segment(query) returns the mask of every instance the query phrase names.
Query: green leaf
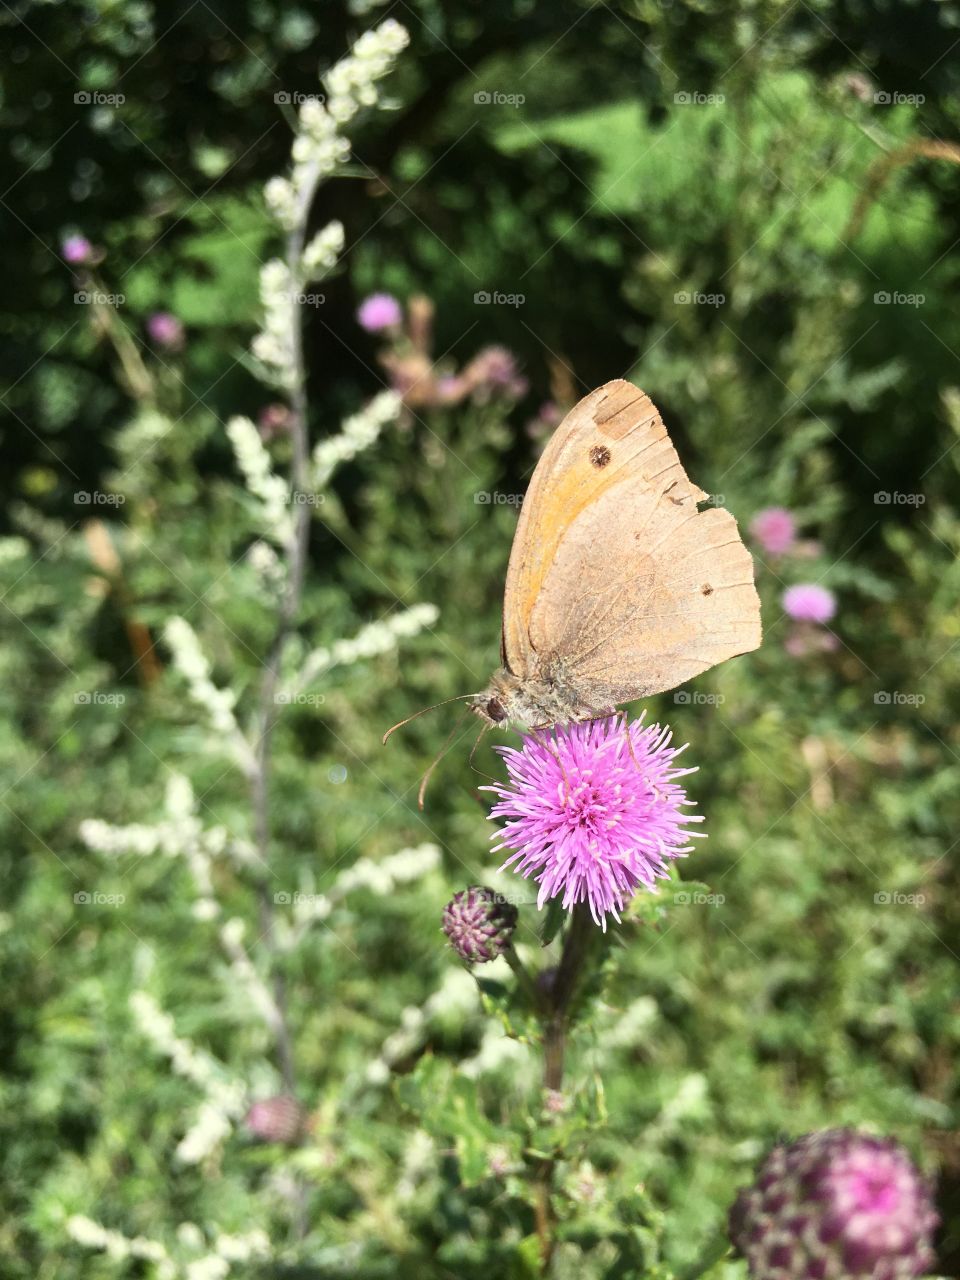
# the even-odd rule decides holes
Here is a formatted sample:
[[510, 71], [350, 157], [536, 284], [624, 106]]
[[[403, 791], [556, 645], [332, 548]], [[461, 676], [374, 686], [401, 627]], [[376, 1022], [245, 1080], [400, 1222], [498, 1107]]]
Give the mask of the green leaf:
[[542, 1275], [542, 1265], [541, 1244], [539, 1239], [536, 1235], [532, 1234], [525, 1237], [520, 1243], [510, 1261], [509, 1280], [535, 1280]]
[[562, 906], [561, 897], [554, 897], [548, 903], [545, 917], [541, 932], [541, 943], [544, 948], [554, 940], [566, 917], [567, 913]]

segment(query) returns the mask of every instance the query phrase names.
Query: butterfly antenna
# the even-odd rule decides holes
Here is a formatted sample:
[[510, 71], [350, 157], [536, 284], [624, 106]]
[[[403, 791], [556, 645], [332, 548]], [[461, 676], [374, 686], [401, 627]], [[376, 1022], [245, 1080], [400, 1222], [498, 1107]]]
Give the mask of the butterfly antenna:
[[422, 709], [394, 725], [383, 735], [382, 744], [385, 744], [391, 735], [398, 729], [404, 726], [422, 715], [458, 700], [463, 700], [480, 696], [477, 694], [467, 694], [450, 698], [428, 707]]
[[433, 773], [440, 762], [448, 752], [465, 718], [469, 713], [469, 709], [456, 722], [440, 750], [424, 774], [418, 792], [418, 808], [423, 811], [426, 789]]

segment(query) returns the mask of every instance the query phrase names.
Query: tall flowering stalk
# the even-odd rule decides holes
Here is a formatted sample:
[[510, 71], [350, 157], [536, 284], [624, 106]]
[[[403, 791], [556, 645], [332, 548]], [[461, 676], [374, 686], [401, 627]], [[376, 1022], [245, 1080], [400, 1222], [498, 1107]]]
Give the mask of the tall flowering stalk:
[[[333, 269], [344, 247], [344, 227], [333, 221], [309, 236], [310, 213], [321, 184], [337, 172], [351, 151], [342, 126], [379, 101], [378, 85], [409, 40], [404, 28], [390, 19], [363, 36], [325, 78], [326, 104], [308, 99], [300, 110], [289, 175], [268, 182], [265, 200], [284, 238], [283, 255], [266, 263], [260, 275], [264, 325], [251, 346], [258, 371], [279, 394], [271, 414], [290, 436], [291, 462], [288, 476], [277, 475], [262, 432], [245, 415], [231, 418], [226, 430], [244, 486], [244, 505], [259, 536], [247, 557], [276, 621], [249, 716], [235, 690], [219, 685], [197, 634], [185, 618], [172, 617], [164, 634], [175, 667], [204, 718], [208, 748], [228, 757], [246, 780], [251, 802], [252, 841], [238, 840], [221, 827], [204, 824], [190, 782], [179, 776], [168, 792], [166, 818], [158, 825], [135, 824], [118, 827], [93, 819], [80, 825], [86, 845], [110, 857], [128, 852], [182, 857], [193, 876], [196, 919], [216, 922], [231, 984], [243, 992], [249, 1009], [268, 1028], [283, 1088], [264, 1100], [253, 1098], [250, 1083], [175, 1031], [174, 1021], [147, 991], [136, 992], [131, 1011], [142, 1035], [200, 1095], [197, 1113], [173, 1157], [179, 1164], [198, 1165], [216, 1158], [221, 1146], [246, 1118], [248, 1131], [293, 1146], [309, 1131], [300, 1101], [286, 988], [277, 960], [294, 948], [312, 924], [337, 910], [342, 897], [371, 878], [372, 868], [362, 860], [306, 906], [288, 893], [275, 894], [272, 880], [271, 763], [275, 731], [281, 710], [331, 669], [384, 653], [436, 621], [436, 608], [422, 603], [303, 654], [291, 644], [302, 610], [312, 503], [304, 499], [327, 486], [338, 466], [374, 444], [385, 427], [398, 418], [402, 402], [395, 392], [383, 392], [311, 449], [302, 325], [304, 289]], [[227, 1276], [232, 1264], [270, 1256], [270, 1242], [258, 1232], [242, 1238], [219, 1234], [211, 1243], [193, 1227], [179, 1243], [186, 1262], [159, 1242], [110, 1231], [80, 1214], [66, 1226], [74, 1241], [116, 1256], [149, 1259], [171, 1280]], [[258, 926], [256, 932], [240, 917], [224, 918], [213, 863], [227, 857], [257, 878]], [[402, 852], [379, 868], [377, 892], [429, 870], [439, 855], [432, 846]], [[291, 1171], [291, 1200], [299, 1236], [307, 1231], [302, 1180]], [[168, 347], [180, 344], [183, 334], [167, 325], [154, 328], [153, 341]], [[88, 255], [85, 246], [73, 245], [70, 260]], [[133, 394], [148, 400], [148, 394], [128, 379]], [[277, 902], [292, 909], [276, 915]]]
[[[259, 889], [261, 930], [268, 952], [274, 949], [274, 907], [267, 880], [271, 848], [270, 789], [271, 744], [278, 713], [278, 690], [284, 653], [302, 602], [310, 523], [311, 506], [297, 499], [310, 486], [310, 460], [301, 296], [307, 285], [325, 276], [334, 266], [345, 242], [342, 224], [331, 222], [307, 241], [310, 214], [318, 188], [349, 157], [349, 143], [339, 129], [363, 108], [378, 104], [377, 82], [390, 71], [396, 58], [409, 41], [406, 30], [391, 18], [360, 37], [349, 55], [337, 63], [326, 76], [327, 104], [309, 98], [300, 107], [298, 132], [292, 147], [293, 166], [289, 177], [272, 178], [265, 188], [266, 203], [286, 236], [285, 257], [267, 262], [260, 275], [265, 327], [252, 344], [265, 376], [288, 398], [292, 457], [289, 480], [292, 515], [282, 529], [284, 572], [275, 633], [266, 658], [260, 691], [254, 765], [249, 775], [255, 822], [255, 841], [264, 869]], [[285, 1089], [292, 1095], [297, 1091], [291, 1039], [285, 1022], [286, 996], [282, 974], [273, 974], [274, 1000], [282, 1015], [277, 1028], [277, 1047]], [[261, 489], [270, 493], [270, 476], [257, 475]], [[253, 437], [247, 431], [243, 441], [249, 445]]]

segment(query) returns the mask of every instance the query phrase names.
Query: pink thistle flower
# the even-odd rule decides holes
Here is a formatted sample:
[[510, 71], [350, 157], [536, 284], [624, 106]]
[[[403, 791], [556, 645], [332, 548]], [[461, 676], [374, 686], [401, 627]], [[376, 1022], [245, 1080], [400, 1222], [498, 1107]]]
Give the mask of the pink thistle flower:
[[750, 532], [766, 554], [777, 556], [785, 554], [793, 549], [796, 539], [796, 522], [791, 512], [783, 507], [771, 507], [760, 511], [754, 518], [750, 525]]
[[159, 312], [151, 315], [147, 321], [147, 331], [151, 340], [158, 346], [177, 351], [182, 346], [184, 335], [184, 329], [182, 323], [175, 315], [165, 312]]
[[402, 319], [402, 310], [399, 302], [392, 295], [384, 293], [375, 293], [364, 299], [357, 312], [358, 323], [369, 332], [377, 332], [385, 329], [400, 326]]
[[84, 236], [76, 234], [66, 237], [63, 241], [61, 247], [62, 256], [66, 262], [77, 265], [89, 263], [94, 255], [93, 247], [90, 241]]
[[509, 867], [539, 882], [538, 907], [560, 894], [566, 910], [586, 901], [595, 922], [606, 928], [608, 914], [619, 922], [621, 912], [640, 886], [656, 893], [656, 880], [669, 877], [668, 862], [691, 851], [686, 823], [703, 821], [701, 817], [682, 813], [692, 803], [676, 779], [696, 770], [676, 768], [676, 759], [685, 748], [672, 748], [670, 728], [643, 724], [641, 718], [630, 725], [622, 714], [607, 718], [554, 727], [548, 734], [526, 734], [521, 748], [497, 748], [506, 760], [509, 782], [485, 788], [500, 797], [488, 816], [509, 819], [503, 829], [492, 837], [499, 840], [494, 851], [512, 850], [501, 870]]
[[783, 594], [782, 601], [783, 607], [788, 616], [799, 622], [809, 622], [823, 625], [833, 618], [836, 612], [836, 598], [832, 592], [817, 584], [804, 583], [788, 587]]
[[930, 1245], [938, 1220], [928, 1187], [903, 1148], [891, 1140], [864, 1135], [848, 1129], [834, 1129], [809, 1134], [785, 1146], [776, 1147], [765, 1161], [753, 1186], [741, 1192], [730, 1216], [730, 1237], [747, 1260], [749, 1275], [756, 1280], [823, 1280], [827, 1277], [873, 1280], [907, 1280], [926, 1273], [936, 1262]]

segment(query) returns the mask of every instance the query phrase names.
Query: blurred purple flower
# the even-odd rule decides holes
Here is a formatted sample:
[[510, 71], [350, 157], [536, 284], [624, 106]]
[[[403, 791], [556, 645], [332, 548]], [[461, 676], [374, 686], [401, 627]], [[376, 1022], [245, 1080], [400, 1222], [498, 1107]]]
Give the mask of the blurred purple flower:
[[385, 293], [375, 293], [364, 299], [357, 312], [357, 319], [360, 325], [369, 332], [378, 332], [385, 329], [399, 326], [402, 321], [402, 310], [399, 302], [392, 295]]
[[147, 321], [147, 331], [150, 338], [156, 345], [171, 350], [176, 350], [182, 347], [184, 336], [184, 329], [180, 320], [172, 314], [167, 312], [159, 312], [151, 315]]
[[770, 507], [757, 513], [750, 525], [750, 531], [765, 553], [774, 556], [782, 555], [792, 550], [796, 539], [796, 522], [791, 512], [783, 507]]
[[254, 1102], [249, 1109], [244, 1121], [245, 1126], [252, 1135], [262, 1141], [290, 1145], [297, 1141], [304, 1129], [305, 1113], [296, 1099], [286, 1095], [279, 1095]]
[[534, 440], [541, 441], [553, 431], [563, 418], [563, 412], [554, 401], [546, 401], [539, 408], [535, 416], [526, 423], [526, 432]]
[[826, 1280], [830, 1277], [871, 1280], [907, 1280], [925, 1274], [935, 1263], [930, 1241], [938, 1220], [928, 1188], [903, 1148], [890, 1140], [862, 1135], [851, 1130], [837, 1129], [808, 1134], [790, 1144], [773, 1148], [753, 1186], [741, 1192], [730, 1215], [730, 1238], [747, 1260], [749, 1276], [756, 1280]]
[[463, 379], [472, 390], [503, 393], [513, 398], [519, 398], [525, 394], [529, 385], [527, 379], [519, 375], [515, 356], [503, 346], [491, 346], [480, 350], [463, 371]]
[[436, 382], [436, 399], [441, 404], [455, 404], [461, 401], [467, 389], [461, 377], [453, 374], [439, 376]]
[[676, 760], [683, 748], [672, 748], [670, 728], [643, 724], [641, 719], [629, 724], [622, 714], [607, 718], [556, 727], [547, 734], [526, 735], [521, 748], [497, 748], [506, 760], [509, 783], [484, 788], [500, 797], [488, 816], [509, 819], [503, 829], [492, 837], [499, 840], [494, 851], [512, 850], [502, 869], [513, 866], [516, 871], [539, 882], [538, 907], [561, 893], [564, 909], [586, 901], [595, 921], [605, 929], [608, 913], [616, 919], [639, 887], [655, 891], [656, 880], [668, 877], [668, 861], [690, 852], [685, 824], [703, 820], [682, 810], [693, 803], [675, 780], [695, 770], [676, 768]]
[[783, 608], [790, 618], [800, 622], [809, 622], [823, 625], [834, 617], [836, 610], [836, 600], [833, 593], [819, 584], [805, 584], [793, 585], [784, 591], [782, 599]]
[[292, 423], [292, 413], [288, 406], [282, 403], [277, 402], [264, 406], [260, 411], [258, 417], [258, 428], [262, 439], [266, 442], [289, 431]]
[[81, 235], [70, 235], [63, 240], [61, 248], [62, 256], [66, 262], [77, 265], [85, 264], [91, 261], [94, 255], [93, 246], [87, 238]]
[[501, 346], [491, 346], [481, 350], [474, 359], [472, 365], [479, 379], [495, 385], [507, 386], [517, 377], [516, 359], [509, 350]]
[[546, 426], [552, 428], [557, 426], [562, 421], [564, 414], [560, 407], [553, 401], [546, 401], [540, 407], [537, 414], [537, 419]]
[[832, 633], [810, 623], [802, 622], [796, 624], [784, 640], [784, 649], [792, 657], [801, 658], [820, 653], [836, 651], [839, 646], [838, 638]]

